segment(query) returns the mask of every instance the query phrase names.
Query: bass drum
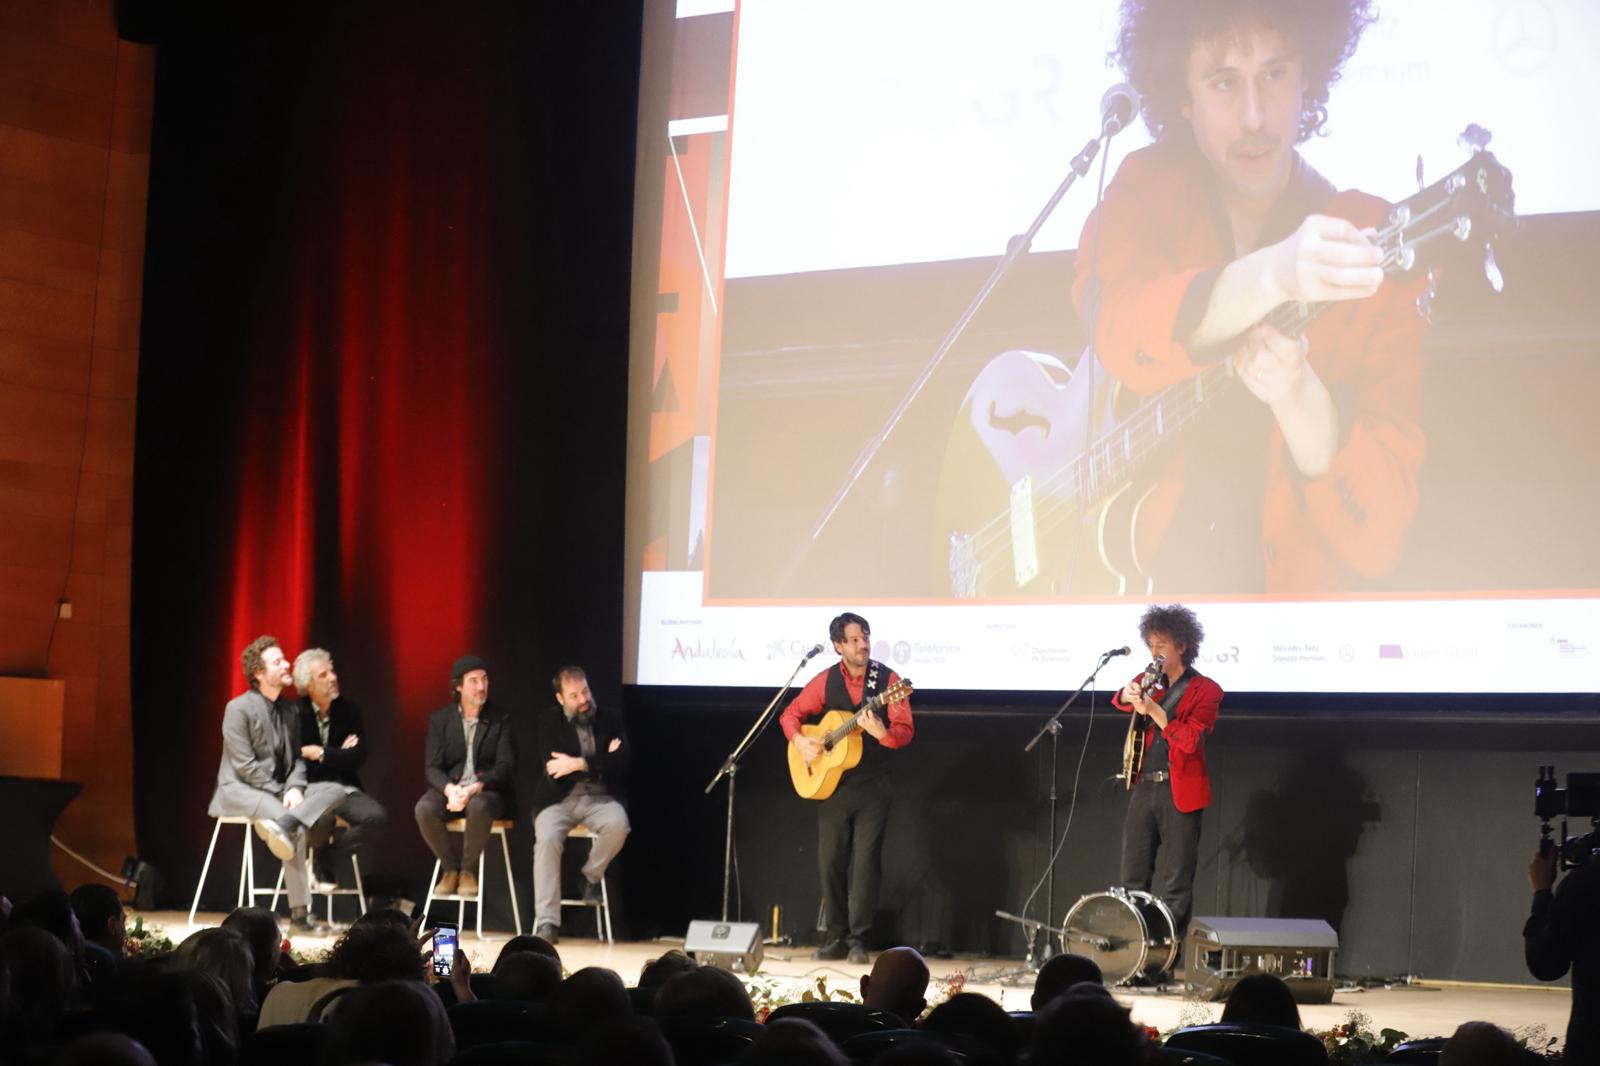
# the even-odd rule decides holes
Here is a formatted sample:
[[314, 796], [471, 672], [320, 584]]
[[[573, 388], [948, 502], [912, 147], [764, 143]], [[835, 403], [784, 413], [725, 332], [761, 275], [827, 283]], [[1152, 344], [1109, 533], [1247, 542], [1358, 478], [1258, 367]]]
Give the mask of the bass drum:
[[1171, 969], [1177, 958], [1179, 945], [1174, 934], [1174, 921], [1171, 911], [1163, 901], [1144, 891], [1111, 888], [1104, 892], [1082, 896], [1068, 912], [1063, 922], [1062, 950], [1091, 958], [1100, 966], [1106, 985], [1122, 985], [1140, 975], [1153, 981]]

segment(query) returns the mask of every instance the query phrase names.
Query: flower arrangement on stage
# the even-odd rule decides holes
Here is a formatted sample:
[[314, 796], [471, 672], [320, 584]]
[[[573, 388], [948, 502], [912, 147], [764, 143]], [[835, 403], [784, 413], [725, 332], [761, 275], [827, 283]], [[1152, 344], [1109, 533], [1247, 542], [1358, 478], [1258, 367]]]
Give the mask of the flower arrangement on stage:
[[1337, 1066], [1383, 1062], [1393, 1049], [1410, 1038], [1406, 1033], [1388, 1027], [1374, 1033], [1370, 1017], [1362, 1011], [1351, 1010], [1345, 1023], [1324, 1031], [1313, 1031], [1313, 1035], [1322, 1041], [1327, 1050], [1330, 1064]]
[[166, 954], [174, 950], [175, 945], [162, 927], [154, 924], [146, 925], [141, 914], [134, 918], [133, 926], [126, 932], [124, 944], [124, 955], [130, 959], [144, 959]]
[[859, 997], [854, 990], [846, 986], [830, 986], [826, 973], [811, 979], [796, 979], [757, 974], [753, 975], [739, 975], [752, 1001], [757, 1021], [764, 1023], [772, 1012], [778, 1008], [792, 1003], [829, 1001], [859, 1003]]
[[[787, 978], [761, 974], [739, 975], [753, 1003], [757, 1021], [762, 1022], [777, 1008], [793, 1003], [826, 1001], [860, 1003], [859, 994], [850, 982], [830, 986], [827, 973], [811, 978]], [[930, 978], [926, 1009], [932, 1009], [965, 989], [967, 974], [961, 970], [947, 976]]]

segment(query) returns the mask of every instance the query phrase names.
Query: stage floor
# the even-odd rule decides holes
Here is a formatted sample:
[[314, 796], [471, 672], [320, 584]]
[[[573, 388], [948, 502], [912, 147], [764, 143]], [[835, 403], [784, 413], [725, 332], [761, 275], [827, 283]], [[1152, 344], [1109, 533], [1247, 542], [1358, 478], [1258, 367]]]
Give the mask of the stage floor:
[[[1424, 981], [1401, 987], [1342, 990], [1336, 993], [1331, 1004], [1301, 1006], [1302, 1023], [1309, 1029], [1325, 1030], [1344, 1023], [1353, 1010], [1366, 1014], [1373, 1029], [1394, 1028], [1413, 1036], [1447, 1036], [1465, 1020], [1487, 1020], [1517, 1031], [1542, 1026], [1550, 1037], [1563, 1037], [1572, 1000], [1566, 987], [1493, 985]], [[936, 981], [964, 975], [964, 990], [985, 994], [1009, 1010], [1028, 1009], [1032, 982], [1019, 960], [957, 956], [927, 960]], [[558, 946], [567, 971], [597, 965], [615, 970], [630, 985], [636, 982], [643, 964], [678, 945], [668, 940], [606, 944], [591, 938], [567, 935]], [[1163, 1031], [1180, 1025], [1219, 1020], [1222, 1004], [1187, 1001], [1179, 991], [1115, 989], [1116, 998], [1132, 1008], [1134, 1020]], [[858, 980], [870, 967], [813, 960], [810, 950], [777, 946], [767, 948], [761, 976], [800, 982], [825, 977], [830, 987], [856, 988]], [[488, 970], [511, 934], [487, 932], [481, 941], [471, 929], [463, 929], [460, 940], [476, 970]], [[144, 912], [145, 922], [161, 927], [176, 944], [190, 933], [186, 912]], [[331, 946], [333, 936], [295, 939], [296, 950], [315, 950]], [[200, 912], [196, 928], [219, 923], [224, 914]]]

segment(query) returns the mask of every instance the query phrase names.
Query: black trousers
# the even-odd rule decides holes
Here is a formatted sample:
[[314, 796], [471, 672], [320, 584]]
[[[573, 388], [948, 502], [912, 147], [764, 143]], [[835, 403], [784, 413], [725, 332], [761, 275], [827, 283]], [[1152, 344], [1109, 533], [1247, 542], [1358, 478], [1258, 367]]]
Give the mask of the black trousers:
[[490, 835], [493, 821], [500, 817], [505, 804], [499, 794], [488, 790], [479, 792], [468, 801], [464, 814], [466, 821], [460, 861], [454, 857], [454, 848], [444, 822], [462, 817], [462, 812], [446, 811], [446, 798], [439, 790], [431, 788], [418, 801], [414, 811], [416, 820], [424, 839], [441, 863], [441, 870], [466, 869], [476, 875], [478, 862]]
[[[318, 867], [335, 874], [342, 870], [349, 858], [369, 842], [389, 822], [385, 808], [368, 794], [358, 790], [347, 795], [343, 804], [338, 809], [327, 813], [310, 827], [310, 844], [317, 851]], [[335, 823], [337, 818], [343, 818], [349, 825], [348, 829], [338, 830]]]
[[823, 903], [823, 924], [829, 942], [844, 939], [865, 945], [876, 914], [881, 880], [881, 852], [888, 822], [892, 785], [886, 773], [858, 783], [846, 775], [835, 794], [818, 805], [818, 851]]
[[1175, 925], [1174, 935], [1181, 938], [1191, 916], [1194, 880], [1197, 866], [1203, 809], [1187, 813], [1178, 811], [1173, 802], [1170, 783], [1139, 780], [1132, 793], [1124, 822], [1121, 863], [1121, 881], [1126, 888], [1150, 892], [1165, 902], [1172, 912]]

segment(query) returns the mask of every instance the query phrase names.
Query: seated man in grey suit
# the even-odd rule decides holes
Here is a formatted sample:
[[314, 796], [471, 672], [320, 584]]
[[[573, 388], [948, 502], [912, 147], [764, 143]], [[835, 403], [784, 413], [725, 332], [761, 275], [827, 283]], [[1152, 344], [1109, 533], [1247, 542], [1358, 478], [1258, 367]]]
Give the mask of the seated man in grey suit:
[[223, 744], [217, 787], [209, 808], [210, 815], [253, 817], [255, 830], [282, 864], [291, 913], [291, 930], [305, 933], [326, 928], [308, 913], [307, 828], [346, 799], [342, 788], [331, 781], [308, 785], [305, 762], [300, 755], [299, 726], [295, 704], [281, 696], [291, 681], [290, 664], [273, 636], [260, 636], [243, 650], [241, 663], [250, 688], [226, 704], [222, 726]]
[[[413, 812], [424, 839], [440, 861], [441, 876], [433, 895], [475, 897], [479, 891], [476, 869], [495, 820], [511, 809], [505, 795], [512, 785], [514, 770], [514, 739], [508, 717], [489, 701], [488, 663], [476, 656], [464, 655], [453, 664], [451, 674], [455, 700], [431, 713], [426, 741], [424, 771], [430, 787], [417, 803]], [[446, 819], [466, 817], [460, 859], [456, 858], [446, 825]]]
[[620, 713], [597, 707], [583, 668], [566, 665], [552, 679], [557, 705], [542, 712], [537, 724], [540, 756], [546, 756], [545, 773], [537, 785], [533, 808], [536, 837], [534, 854], [536, 934], [555, 944], [560, 938], [560, 871], [565, 839], [577, 824], [584, 823], [594, 836], [582, 871], [585, 878], [584, 901], [593, 903], [603, 899], [600, 883], [610, 862], [618, 855], [631, 829], [624, 805], [626, 777], [631, 752]]

